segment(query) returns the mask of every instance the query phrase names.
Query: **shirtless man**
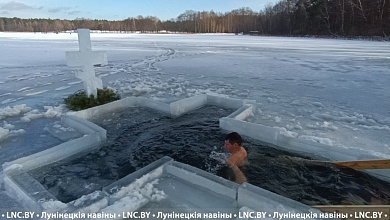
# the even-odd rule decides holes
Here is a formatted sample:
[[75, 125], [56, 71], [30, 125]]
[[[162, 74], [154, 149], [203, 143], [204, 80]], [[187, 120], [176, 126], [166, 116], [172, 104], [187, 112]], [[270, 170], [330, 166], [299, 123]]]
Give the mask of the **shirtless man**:
[[232, 154], [226, 161], [226, 164], [232, 169], [235, 176], [235, 182], [239, 184], [241, 184], [247, 181], [247, 179], [240, 168], [244, 166], [246, 164], [247, 158], [247, 154], [246, 150], [242, 146], [242, 139], [240, 135], [236, 132], [232, 132], [227, 135], [225, 139], [225, 146], [226, 150]]

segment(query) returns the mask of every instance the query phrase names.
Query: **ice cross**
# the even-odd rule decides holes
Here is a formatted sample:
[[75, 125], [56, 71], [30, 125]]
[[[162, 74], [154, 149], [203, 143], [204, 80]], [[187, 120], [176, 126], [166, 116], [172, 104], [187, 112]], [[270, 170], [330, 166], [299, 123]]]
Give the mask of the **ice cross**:
[[93, 94], [96, 99], [97, 95], [97, 89], [103, 89], [103, 84], [101, 79], [95, 76], [94, 65], [99, 64], [107, 65], [107, 54], [103, 51], [92, 51], [91, 46], [90, 33], [90, 29], [77, 29], [79, 46], [79, 51], [74, 52], [66, 51], [66, 57], [67, 65], [70, 66], [80, 67], [76, 71], [76, 77], [82, 79], [88, 97]]

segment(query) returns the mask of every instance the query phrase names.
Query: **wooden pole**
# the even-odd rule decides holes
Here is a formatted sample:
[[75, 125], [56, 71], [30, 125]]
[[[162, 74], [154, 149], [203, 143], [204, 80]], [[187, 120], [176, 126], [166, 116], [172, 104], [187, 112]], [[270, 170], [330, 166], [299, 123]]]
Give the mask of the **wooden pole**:
[[356, 170], [377, 169], [390, 169], [390, 159], [384, 159], [380, 160], [368, 160], [348, 161], [342, 161], [330, 162], [330, 163], [341, 166], [345, 166]]
[[347, 161], [326, 161], [312, 160], [303, 158], [295, 157], [291, 157], [295, 160], [301, 160], [306, 163], [326, 163], [335, 164], [333, 165], [348, 167], [356, 170], [377, 169], [390, 169], [390, 159], [369, 160], [365, 160]]

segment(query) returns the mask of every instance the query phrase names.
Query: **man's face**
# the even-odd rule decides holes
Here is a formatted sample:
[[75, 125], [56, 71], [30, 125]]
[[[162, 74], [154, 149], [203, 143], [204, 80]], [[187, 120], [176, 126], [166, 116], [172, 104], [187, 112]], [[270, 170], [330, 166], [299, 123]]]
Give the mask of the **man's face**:
[[228, 141], [230, 140], [225, 140], [225, 144], [224, 145], [227, 151], [231, 153], [232, 153], [236, 143], [232, 144]]

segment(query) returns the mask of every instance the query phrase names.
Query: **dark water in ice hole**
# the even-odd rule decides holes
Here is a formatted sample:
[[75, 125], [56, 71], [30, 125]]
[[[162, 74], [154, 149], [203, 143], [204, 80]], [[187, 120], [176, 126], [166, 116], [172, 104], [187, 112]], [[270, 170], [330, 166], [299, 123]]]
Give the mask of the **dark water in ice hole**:
[[[143, 108], [132, 108], [122, 112], [106, 114], [93, 121], [106, 129], [108, 142], [101, 148], [81, 157], [64, 160], [30, 172], [40, 182], [54, 195], [63, 202], [69, 202], [89, 193], [98, 190], [166, 155], [171, 157], [177, 161], [191, 165], [226, 178], [225, 166], [214, 157], [210, 156], [212, 152], [225, 153], [223, 145], [225, 134], [219, 129], [218, 118], [229, 115], [232, 111], [211, 106], [207, 106], [197, 111], [178, 118], [172, 119], [152, 110]], [[249, 164], [245, 171], [249, 183], [310, 205], [329, 204], [370, 204], [373, 197], [385, 204], [390, 204], [390, 184], [363, 173], [346, 168], [337, 167], [327, 163], [311, 162], [298, 155], [263, 145], [255, 141], [246, 138], [243, 143], [249, 154], [248, 158]]]

